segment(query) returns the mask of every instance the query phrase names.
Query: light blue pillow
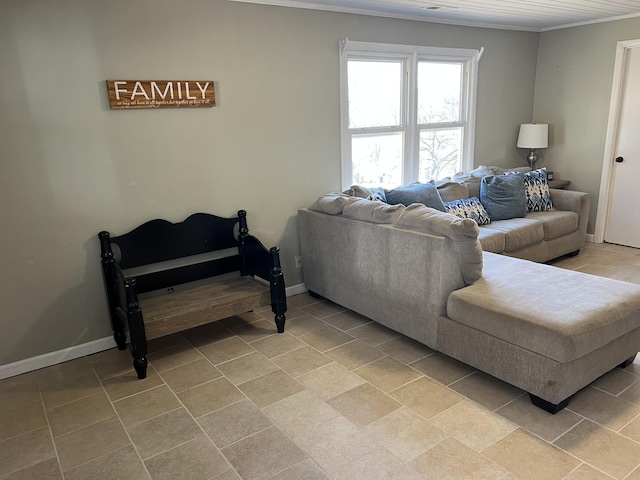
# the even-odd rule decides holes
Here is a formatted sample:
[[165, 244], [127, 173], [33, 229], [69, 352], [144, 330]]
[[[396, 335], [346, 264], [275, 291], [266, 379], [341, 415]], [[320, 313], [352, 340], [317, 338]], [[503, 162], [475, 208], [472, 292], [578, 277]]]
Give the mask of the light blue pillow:
[[387, 203], [385, 189], [381, 187], [371, 187], [369, 189], [371, 193], [367, 198], [369, 200]]
[[468, 218], [474, 220], [479, 226], [489, 224], [491, 220], [488, 214], [480, 201], [476, 196], [472, 198], [464, 198], [457, 200], [444, 203], [447, 212], [462, 218]]
[[524, 173], [510, 173], [506, 175], [492, 175], [483, 177], [480, 186], [480, 200], [492, 221], [503, 220], [513, 218], [524, 217], [527, 212], [524, 178]]
[[434, 183], [429, 182], [424, 184], [420, 183], [411, 184], [406, 186], [399, 187], [395, 189], [386, 191], [386, 202], [392, 205], [397, 204], [401, 204], [408, 206], [414, 203], [422, 203], [428, 207], [433, 208], [442, 212], [446, 212], [444, 204]]

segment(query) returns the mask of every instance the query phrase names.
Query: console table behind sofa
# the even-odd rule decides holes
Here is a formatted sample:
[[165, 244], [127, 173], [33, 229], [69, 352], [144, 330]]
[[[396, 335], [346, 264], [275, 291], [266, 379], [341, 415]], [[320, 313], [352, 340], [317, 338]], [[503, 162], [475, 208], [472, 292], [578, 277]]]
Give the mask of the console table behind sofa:
[[[248, 233], [245, 210], [239, 210], [237, 217], [224, 218], [204, 213], [195, 213], [179, 224], [157, 219], [144, 223], [128, 233], [113, 237], [106, 230], [99, 233], [103, 273], [110, 317], [116, 343], [120, 350], [126, 347], [125, 321], [129, 328], [134, 367], [140, 380], [146, 377], [147, 359], [147, 340], [163, 336], [265, 306], [270, 304], [279, 334], [284, 331], [286, 306], [285, 286], [277, 247], [266, 250], [259, 240]], [[141, 294], [147, 294], [147, 298], [137, 298]]]

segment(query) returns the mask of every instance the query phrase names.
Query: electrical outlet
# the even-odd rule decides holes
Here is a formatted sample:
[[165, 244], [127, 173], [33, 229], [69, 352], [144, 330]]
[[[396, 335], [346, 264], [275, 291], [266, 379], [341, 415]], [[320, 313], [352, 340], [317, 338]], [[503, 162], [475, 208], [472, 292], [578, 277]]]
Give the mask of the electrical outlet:
[[295, 266], [297, 269], [302, 268], [302, 257], [300, 256], [295, 256]]
[[174, 293], [174, 289], [173, 287], [169, 287], [166, 289], [168, 294], [170, 294]]

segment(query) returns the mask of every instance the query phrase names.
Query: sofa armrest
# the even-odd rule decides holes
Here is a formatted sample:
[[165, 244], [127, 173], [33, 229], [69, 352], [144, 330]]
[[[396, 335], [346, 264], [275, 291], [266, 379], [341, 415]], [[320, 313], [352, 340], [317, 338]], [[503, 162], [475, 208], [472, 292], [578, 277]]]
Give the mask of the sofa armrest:
[[590, 194], [583, 192], [567, 190], [554, 189], [550, 189], [551, 196], [554, 207], [558, 210], [563, 211], [571, 211], [577, 213], [579, 216], [578, 230], [581, 234], [586, 235], [587, 226], [589, 218], [590, 202]]
[[554, 207], [558, 210], [565, 211], [572, 211], [582, 216], [585, 212], [588, 215], [590, 203], [588, 193], [569, 190], [553, 189], [549, 189]]

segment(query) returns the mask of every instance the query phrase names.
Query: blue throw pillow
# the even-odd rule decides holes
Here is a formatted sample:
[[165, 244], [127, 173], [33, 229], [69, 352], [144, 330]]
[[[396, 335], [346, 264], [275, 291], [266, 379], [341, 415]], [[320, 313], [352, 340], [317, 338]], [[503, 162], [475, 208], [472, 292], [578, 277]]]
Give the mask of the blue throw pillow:
[[401, 204], [408, 206], [414, 203], [421, 203], [427, 206], [446, 213], [444, 204], [434, 183], [416, 183], [386, 191], [386, 195], [387, 203], [392, 204]]
[[524, 173], [510, 173], [506, 175], [492, 175], [483, 177], [480, 186], [480, 200], [490, 218], [494, 221], [520, 217], [524, 217], [527, 212], [524, 178]]
[[526, 195], [527, 211], [530, 212], [554, 210], [547, 178], [547, 172], [546, 168], [536, 170], [526, 173], [524, 178]]
[[491, 219], [480, 201], [476, 196], [472, 198], [465, 198], [444, 203], [447, 212], [462, 218], [468, 218], [474, 220], [479, 225], [485, 225], [490, 223]]

